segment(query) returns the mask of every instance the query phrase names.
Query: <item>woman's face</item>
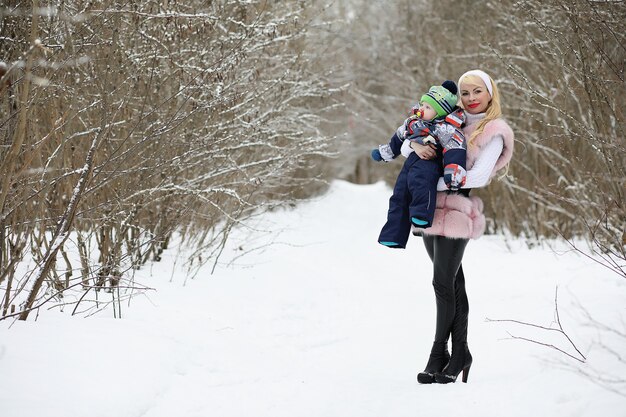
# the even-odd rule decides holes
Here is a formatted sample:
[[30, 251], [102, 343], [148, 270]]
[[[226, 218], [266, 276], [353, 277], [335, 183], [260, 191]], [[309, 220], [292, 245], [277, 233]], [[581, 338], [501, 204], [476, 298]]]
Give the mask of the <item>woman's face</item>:
[[460, 85], [461, 97], [461, 101], [464, 109], [471, 114], [475, 114], [484, 113], [488, 108], [491, 101], [491, 97], [484, 83], [480, 83], [480, 85], [465, 82]]

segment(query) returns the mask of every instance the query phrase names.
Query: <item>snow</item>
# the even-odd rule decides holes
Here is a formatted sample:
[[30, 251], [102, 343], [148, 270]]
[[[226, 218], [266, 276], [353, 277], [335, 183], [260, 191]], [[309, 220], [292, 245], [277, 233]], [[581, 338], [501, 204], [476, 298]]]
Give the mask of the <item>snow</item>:
[[[250, 227], [236, 231], [213, 275], [209, 264], [189, 280], [175, 249], [164, 252], [163, 261], [139, 271], [135, 281], [157, 289], [122, 306], [123, 319], [114, 319], [110, 309], [87, 318], [54, 311], [41, 311], [37, 321], [0, 321], [0, 416], [5, 417], [40, 417], [305, 416], [393, 417], [458, 414], [464, 416], [626, 416], [626, 398], [582, 375], [580, 371], [623, 380], [626, 366], [601, 347], [603, 343], [624, 355], [624, 338], [590, 325], [584, 312], [624, 333], [626, 283], [615, 274], [560, 245], [561, 249], [529, 248], [523, 241], [488, 235], [470, 243], [463, 260], [470, 302], [469, 344], [474, 360], [467, 384], [419, 385], [414, 377], [425, 367], [434, 332], [435, 306], [431, 282], [431, 267], [420, 238], [411, 238], [407, 250], [393, 250], [377, 245], [376, 238], [385, 218], [390, 189], [382, 183], [359, 186], [336, 180], [326, 195], [292, 209], [270, 212]], [[583, 365], [547, 347], [512, 339], [510, 335], [544, 341], [577, 355], [563, 335], [506, 322], [490, 322], [485, 319], [515, 319], [554, 328], [554, 296], [558, 285], [560, 323], [588, 360]], [[241, 257], [241, 249], [264, 248]], [[625, 383], [610, 386], [626, 391]]]

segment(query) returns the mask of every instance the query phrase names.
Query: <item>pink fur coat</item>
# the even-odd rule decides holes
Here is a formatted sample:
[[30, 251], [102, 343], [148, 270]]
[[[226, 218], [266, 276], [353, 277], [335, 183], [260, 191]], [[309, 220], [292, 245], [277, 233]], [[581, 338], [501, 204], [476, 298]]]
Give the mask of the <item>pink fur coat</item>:
[[[432, 226], [423, 230], [423, 234], [434, 235], [440, 235], [453, 238], [467, 238], [476, 239], [484, 233], [486, 221], [483, 212], [484, 205], [481, 199], [474, 196], [466, 197], [460, 194], [449, 194], [445, 192], [437, 192], [436, 208]], [[492, 177], [510, 161], [513, 153], [514, 135], [508, 124], [502, 119], [496, 119], [487, 123], [482, 133], [472, 140], [472, 145], [468, 147], [466, 164], [469, 172], [480, 155], [482, 149], [497, 135], [501, 135], [504, 142], [504, 147], [494, 166], [491, 176]], [[474, 123], [462, 129], [468, 139], [479, 124]]]

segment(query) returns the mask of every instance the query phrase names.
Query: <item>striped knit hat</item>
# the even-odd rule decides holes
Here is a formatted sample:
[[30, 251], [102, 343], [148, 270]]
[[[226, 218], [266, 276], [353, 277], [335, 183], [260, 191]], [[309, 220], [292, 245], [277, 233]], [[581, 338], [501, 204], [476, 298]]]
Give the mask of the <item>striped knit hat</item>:
[[447, 80], [442, 83], [442, 86], [432, 86], [427, 93], [422, 96], [420, 100], [422, 102], [428, 103], [436, 112], [438, 117], [442, 117], [447, 115], [452, 112], [455, 107], [458, 100], [457, 95], [456, 96], [458, 90], [456, 85], [453, 81]]

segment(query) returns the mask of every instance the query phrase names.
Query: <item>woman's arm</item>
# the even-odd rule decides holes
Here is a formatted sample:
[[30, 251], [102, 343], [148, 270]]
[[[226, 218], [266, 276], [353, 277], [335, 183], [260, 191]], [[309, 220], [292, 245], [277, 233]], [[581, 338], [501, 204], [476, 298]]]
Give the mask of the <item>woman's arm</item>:
[[435, 145], [430, 144], [426, 145], [420, 145], [419, 143], [409, 140], [405, 140], [402, 146], [401, 150], [401, 154], [407, 158], [409, 157], [411, 153], [415, 152], [420, 159], [427, 160], [432, 159], [436, 157], [436, 149]]
[[[471, 169], [467, 172], [466, 183], [462, 188], [469, 189], [483, 187], [489, 183], [492, 173], [498, 159], [502, 153], [504, 145], [504, 141], [502, 135], [499, 134], [494, 136], [492, 140], [482, 149], [477, 159]], [[442, 177], [440, 178], [437, 187], [437, 191], [444, 191], [448, 189]]]

